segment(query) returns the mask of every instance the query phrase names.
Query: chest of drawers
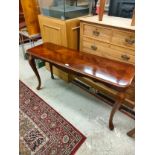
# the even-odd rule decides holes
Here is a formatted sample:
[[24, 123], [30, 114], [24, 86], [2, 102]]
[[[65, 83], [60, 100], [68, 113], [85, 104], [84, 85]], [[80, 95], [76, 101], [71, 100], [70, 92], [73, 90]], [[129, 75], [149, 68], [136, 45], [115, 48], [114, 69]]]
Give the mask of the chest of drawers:
[[[112, 17], [105, 15], [104, 14], [103, 21], [98, 21], [98, 17], [96, 16], [81, 18], [80, 21], [80, 51], [100, 56], [119, 61], [135, 65], [135, 34], [134, 27], [129, 25], [131, 25], [131, 19], [126, 19], [118, 17]], [[85, 78], [80, 78], [80, 80], [101, 91], [108, 95], [110, 97], [114, 97], [117, 92], [113, 92], [113, 90], [109, 90], [104, 86], [100, 84], [97, 84]], [[126, 105], [130, 107], [134, 107], [135, 93], [135, 86], [134, 81], [133, 81], [131, 86], [127, 92]]]
[[134, 31], [126, 30], [109, 26], [106, 26], [102, 25], [102, 26], [95, 24], [82, 21], [80, 24], [80, 49], [82, 51], [96, 55], [97, 55], [120, 61], [126, 62], [127, 63], [134, 64], [135, 62], [135, 54], [134, 50], [135, 46], [135, 35]]

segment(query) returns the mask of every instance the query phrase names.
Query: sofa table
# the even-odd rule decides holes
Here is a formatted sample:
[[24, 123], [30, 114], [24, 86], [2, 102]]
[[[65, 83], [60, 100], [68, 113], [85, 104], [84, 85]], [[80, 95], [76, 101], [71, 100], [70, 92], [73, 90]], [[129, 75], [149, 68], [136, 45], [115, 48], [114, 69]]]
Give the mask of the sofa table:
[[109, 118], [109, 127], [112, 131], [113, 128], [114, 130], [113, 119], [115, 113], [119, 108], [124, 100], [126, 95], [126, 91], [130, 85], [134, 77], [134, 66], [130, 64], [128, 64], [114, 60], [111, 60], [107, 58], [105, 58], [82, 52], [81, 52], [50, 43], [44, 43], [40, 45], [27, 50], [28, 55], [29, 53], [29, 63], [31, 67], [36, 75], [38, 80], [38, 84], [37, 89], [39, 90], [41, 87], [41, 79], [37, 70], [35, 63], [35, 59], [41, 59], [41, 60], [49, 63], [50, 64], [51, 72], [51, 76], [54, 80], [54, 78], [52, 70], [52, 66], [55, 66], [62, 70], [71, 74], [74, 74], [78, 76], [85, 77], [89, 78], [96, 82], [102, 83], [108, 86], [111, 86], [118, 91], [117, 97]]

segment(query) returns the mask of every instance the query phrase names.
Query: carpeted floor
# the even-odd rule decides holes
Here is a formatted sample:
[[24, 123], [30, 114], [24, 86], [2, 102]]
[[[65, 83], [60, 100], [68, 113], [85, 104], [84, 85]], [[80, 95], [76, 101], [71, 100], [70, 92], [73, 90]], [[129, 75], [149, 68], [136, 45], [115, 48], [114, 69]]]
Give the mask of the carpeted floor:
[[34, 155], [32, 154], [41, 155], [71, 155], [75, 153], [80, 146], [85, 140], [86, 138], [83, 134], [74, 127], [65, 119], [57, 112], [38, 96], [22, 82], [20, 80], [19, 86], [20, 114], [20, 119], [19, 123], [20, 131], [20, 141], [19, 139], [20, 145], [20, 154], [23, 155]]

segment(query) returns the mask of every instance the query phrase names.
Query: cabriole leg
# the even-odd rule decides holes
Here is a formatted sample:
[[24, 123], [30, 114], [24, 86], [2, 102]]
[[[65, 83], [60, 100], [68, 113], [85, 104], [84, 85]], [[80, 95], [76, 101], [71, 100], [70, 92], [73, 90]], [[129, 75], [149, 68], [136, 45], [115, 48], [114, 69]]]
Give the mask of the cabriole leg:
[[35, 58], [34, 57], [30, 55], [29, 58], [29, 63], [32, 69], [37, 77], [38, 81], [38, 85], [36, 89], [39, 90], [41, 86], [41, 81], [40, 76], [36, 67], [35, 60]]
[[131, 137], [135, 134], [135, 128], [131, 130], [126, 134]]
[[117, 98], [112, 110], [110, 115], [109, 122], [109, 126], [110, 130], [113, 130], [114, 128], [113, 122], [113, 118], [116, 112], [120, 107], [125, 98], [125, 93], [118, 93], [118, 98]]
[[51, 78], [54, 79], [53, 70], [52, 64], [51, 63], [49, 64], [50, 66]]

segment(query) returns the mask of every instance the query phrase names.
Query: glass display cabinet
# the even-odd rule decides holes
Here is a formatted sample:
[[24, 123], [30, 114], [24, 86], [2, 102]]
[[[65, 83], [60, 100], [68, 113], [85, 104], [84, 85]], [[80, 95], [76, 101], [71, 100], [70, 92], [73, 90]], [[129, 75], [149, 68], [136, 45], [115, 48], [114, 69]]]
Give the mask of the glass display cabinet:
[[92, 0], [38, 0], [41, 14], [45, 16], [48, 16], [58, 18], [63, 20], [75, 18], [81, 16], [88, 15], [90, 11], [92, 4], [91, 5]]

